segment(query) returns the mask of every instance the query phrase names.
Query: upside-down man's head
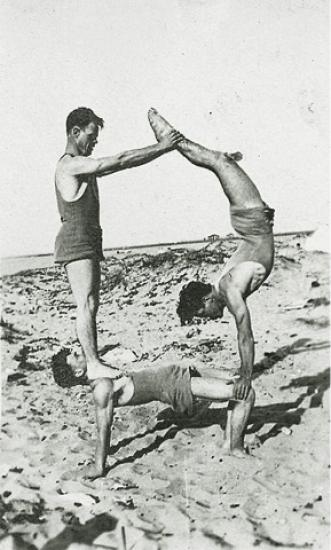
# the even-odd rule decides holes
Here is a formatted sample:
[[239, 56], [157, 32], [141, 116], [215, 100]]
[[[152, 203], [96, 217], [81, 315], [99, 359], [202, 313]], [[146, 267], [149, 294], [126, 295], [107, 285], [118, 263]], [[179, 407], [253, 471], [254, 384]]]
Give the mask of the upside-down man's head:
[[85, 385], [89, 383], [86, 375], [86, 363], [83, 357], [75, 353], [70, 353], [70, 351], [66, 349], [62, 349], [57, 354], [53, 356], [51, 365], [54, 379], [57, 384], [62, 387], [70, 387], [76, 385]]

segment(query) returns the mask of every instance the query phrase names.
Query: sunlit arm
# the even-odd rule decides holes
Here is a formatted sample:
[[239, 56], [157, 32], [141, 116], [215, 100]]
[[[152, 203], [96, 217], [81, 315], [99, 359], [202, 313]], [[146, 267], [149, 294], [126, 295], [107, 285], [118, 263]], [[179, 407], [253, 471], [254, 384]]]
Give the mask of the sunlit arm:
[[[242, 377], [250, 381], [251, 379], [254, 361], [254, 341], [251, 323], [250, 314], [245, 300], [243, 296], [242, 291], [234, 276], [231, 276], [230, 283], [225, 286], [225, 298], [228, 309], [235, 319], [237, 331], [238, 348], [241, 364], [240, 373]], [[240, 280], [238, 275], [243, 275], [239, 272], [235, 275], [241, 284], [243, 279]]]
[[143, 165], [152, 161], [164, 154], [174, 149], [183, 138], [181, 134], [175, 130], [172, 130], [163, 137], [161, 141], [149, 146], [143, 148], [126, 151], [113, 156], [104, 157], [97, 159], [81, 156], [76, 156], [68, 160], [66, 164], [66, 169], [67, 173], [74, 176], [94, 174], [100, 177], [123, 170]]
[[252, 375], [254, 360], [254, 339], [251, 324], [249, 311], [245, 303], [244, 306], [237, 313], [235, 317], [238, 336], [238, 349], [241, 362], [241, 375], [250, 382]]
[[97, 176], [100, 177], [123, 170], [143, 165], [148, 163], [154, 160], [170, 150], [165, 148], [162, 142], [140, 149], [136, 149], [120, 153], [112, 157], [100, 158], [99, 161], [99, 167], [96, 173]]

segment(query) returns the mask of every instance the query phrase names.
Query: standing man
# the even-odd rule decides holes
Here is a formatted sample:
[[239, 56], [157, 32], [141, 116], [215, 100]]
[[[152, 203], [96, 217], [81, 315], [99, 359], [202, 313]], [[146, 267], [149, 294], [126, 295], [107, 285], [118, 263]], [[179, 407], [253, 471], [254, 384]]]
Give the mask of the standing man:
[[[238, 399], [247, 399], [251, 386], [251, 380], [254, 361], [254, 341], [247, 301], [248, 296], [257, 290], [269, 275], [273, 266], [274, 254], [273, 222], [274, 210], [268, 207], [262, 199], [258, 190], [252, 181], [236, 162], [242, 158], [240, 153], [231, 154], [210, 150], [185, 138], [176, 146], [181, 154], [194, 164], [208, 169], [215, 173], [230, 204], [231, 224], [242, 240], [235, 252], [226, 264], [215, 285], [192, 281], [181, 290], [177, 312], [183, 325], [196, 316], [212, 318], [221, 318], [226, 306], [236, 321], [239, 354], [241, 362], [239, 379], [235, 382], [233, 398]], [[149, 121], [157, 139], [161, 140], [173, 127], [154, 109], [149, 110]]]
[[77, 335], [85, 355], [87, 366], [87, 375], [90, 380], [102, 377], [116, 377], [120, 374], [118, 370], [106, 364], [99, 359], [97, 347], [97, 339], [96, 318], [99, 302], [100, 272], [100, 261], [104, 259], [102, 249], [102, 233], [99, 217], [99, 198], [96, 177], [100, 177], [129, 168], [145, 164], [174, 149], [183, 137], [175, 130], [171, 129], [156, 143], [150, 146], [120, 153], [116, 155], [97, 159], [89, 158], [97, 142], [99, 130], [105, 122], [89, 108], [81, 107], [69, 113], [66, 122], [67, 143], [64, 155], [58, 161], [55, 175], [56, 197], [62, 225], [55, 242], [55, 262], [65, 266], [72, 292], [77, 305], [77, 316], [76, 325]]

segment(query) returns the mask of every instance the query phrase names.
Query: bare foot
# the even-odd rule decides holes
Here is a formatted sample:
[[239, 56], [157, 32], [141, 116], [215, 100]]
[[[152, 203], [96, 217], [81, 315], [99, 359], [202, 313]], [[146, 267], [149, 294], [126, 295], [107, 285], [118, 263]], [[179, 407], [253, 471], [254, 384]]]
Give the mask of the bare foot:
[[230, 443], [226, 440], [225, 440], [221, 446], [222, 454], [226, 455], [235, 456], [238, 458], [245, 458], [247, 455], [245, 450], [244, 447], [236, 447], [231, 449]]
[[243, 158], [243, 156], [241, 152], [237, 151], [238, 152], [230, 153], [224, 153], [227, 159], [238, 162], [242, 160]]
[[61, 477], [62, 480], [71, 480], [75, 481], [83, 479], [88, 479], [93, 480], [103, 476], [104, 474], [102, 468], [97, 468], [94, 463], [92, 463], [87, 465], [82, 468], [75, 470], [71, 470], [63, 473]]
[[258, 458], [248, 452], [248, 450], [243, 447], [236, 447], [232, 449], [230, 447], [229, 443], [225, 441], [222, 445], [221, 448], [222, 454], [228, 456], [232, 456], [236, 458], [243, 459], [250, 459], [259, 460]]
[[246, 458], [249, 456], [244, 449], [231, 449], [233, 450], [229, 450], [228, 454], [237, 458], [242, 459]]
[[158, 112], [155, 108], [150, 108], [148, 112], [148, 118], [153, 131], [157, 140], [161, 141], [164, 136], [174, 129]]
[[95, 363], [87, 365], [87, 376], [89, 380], [94, 380], [100, 378], [106, 378], [115, 379], [120, 377], [124, 374], [117, 368], [102, 362], [98, 362], [100, 363]]
[[[159, 141], [174, 128], [155, 108], [150, 108], [148, 112], [148, 118], [153, 131], [157, 140]], [[224, 155], [228, 160], [238, 162], [242, 160], [243, 156], [241, 152], [238, 151], [233, 153], [224, 153]]]

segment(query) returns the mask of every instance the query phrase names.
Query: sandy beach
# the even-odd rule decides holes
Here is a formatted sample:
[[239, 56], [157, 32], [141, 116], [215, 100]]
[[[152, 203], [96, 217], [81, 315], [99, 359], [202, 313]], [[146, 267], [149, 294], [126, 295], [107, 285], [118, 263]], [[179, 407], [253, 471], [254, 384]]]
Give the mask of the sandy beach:
[[[0, 543], [0, 549], [20, 548], [50, 550], [101, 548], [124, 550], [184, 550], [300, 548], [325, 549], [329, 547], [329, 254], [303, 250], [304, 237], [288, 237], [277, 241], [275, 267], [266, 283], [249, 300], [256, 347], [253, 383], [258, 398], [249, 422], [246, 443], [251, 454], [242, 460], [222, 455], [220, 447], [226, 415], [226, 405], [213, 404], [195, 425], [175, 422], [170, 410], [158, 403], [116, 410], [107, 475], [93, 482], [61, 480], [64, 471], [80, 467], [93, 455], [95, 431], [92, 397], [88, 387], [59, 388], [54, 382], [51, 367], [52, 355], [75, 343], [74, 323], [75, 309], [65, 274], [53, 266], [30, 270], [2, 277], [2, 399], [0, 536], [8, 535]], [[239, 366], [234, 322], [228, 313], [220, 320], [181, 327], [175, 311], [181, 285], [193, 278], [214, 278], [237, 244], [230, 241], [200, 250], [175, 250], [152, 255], [140, 253], [107, 258], [102, 267], [101, 305], [98, 317], [99, 345], [104, 354], [113, 349], [134, 358], [121, 366], [128, 371], [170, 362], [233, 370]]]

